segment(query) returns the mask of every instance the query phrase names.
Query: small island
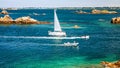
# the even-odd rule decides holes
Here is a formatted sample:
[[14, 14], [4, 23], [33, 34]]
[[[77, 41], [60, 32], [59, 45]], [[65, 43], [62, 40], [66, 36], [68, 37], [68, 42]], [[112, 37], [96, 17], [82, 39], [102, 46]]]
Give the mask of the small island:
[[103, 10], [99, 10], [95, 9], [90, 12], [93, 14], [118, 14], [116, 13], [118, 12], [114, 11]]
[[106, 10], [100, 10], [94, 9], [92, 10], [90, 11], [92, 12], [86, 12], [81, 10], [79, 11], [75, 11], [75, 13], [80, 14], [117, 14], [119, 12]]
[[14, 20], [8, 15], [4, 15], [6, 16], [0, 18], [0, 24], [48, 24], [50, 22], [46, 22], [38, 21], [34, 19], [29, 16], [20, 17]]
[[5, 15], [9, 13], [4, 9], [0, 12], [1, 14], [5, 14]]

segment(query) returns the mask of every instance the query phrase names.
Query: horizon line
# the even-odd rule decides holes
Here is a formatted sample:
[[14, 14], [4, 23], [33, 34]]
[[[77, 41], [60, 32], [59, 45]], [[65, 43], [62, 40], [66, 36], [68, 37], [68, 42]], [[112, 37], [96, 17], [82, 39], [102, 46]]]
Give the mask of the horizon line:
[[100, 8], [105, 7], [109, 7], [120, 8], [119, 6], [98, 6], [92, 7], [94, 6], [87, 7], [89, 6], [84, 6], [82, 7], [0, 7], [1, 8], [95, 8], [99, 7]]

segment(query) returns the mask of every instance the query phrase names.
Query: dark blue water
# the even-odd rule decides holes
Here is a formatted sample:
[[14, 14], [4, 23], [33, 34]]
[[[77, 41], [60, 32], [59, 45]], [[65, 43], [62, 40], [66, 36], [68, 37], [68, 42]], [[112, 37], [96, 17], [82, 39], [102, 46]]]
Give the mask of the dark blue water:
[[[111, 24], [110, 22], [111, 18], [115, 17], [120, 16], [120, 14], [79, 14], [73, 13], [77, 10], [57, 10], [57, 14], [62, 28], [67, 34], [67, 36], [72, 37], [76, 37], [84, 35], [89, 35], [91, 39], [85, 40], [87, 39], [48, 39], [48, 32], [49, 30], [53, 30], [53, 24], [49, 24], [31, 25], [0, 25], [0, 67], [3, 68], [77, 68], [84, 67], [82, 68], [88, 67], [91, 65], [96, 65], [100, 64], [101, 61], [115, 61], [120, 59], [120, 32], [120, 25], [118, 24]], [[8, 11], [10, 16], [14, 19], [15, 19], [22, 16], [29, 16], [35, 19], [42, 21], [47, 21], [52, 23], [53, 21], [53, 10], [49, 9], [41, 9], [43, 10], [37, 9], [32, 9], [28, 10], [24, 9], [25, 10], [20, 9], [22, 10], [10, 10]], [[69, 42], [67, 41], [71, 42], [75, 41], [79, 43], [78, 47], [72, 47], [60, 46], [65, 42]], [[73, 27], [75, 26], [73, 25], [77, 25], [81, 27], [77, 29]], [[32, 13], [37, 13], [40, 15], [35, 15]], [[41, 38], [39, 37], [46, 37], [45, 39]], [[42, 14], [45, 13], [45, 15]], [[0, 15], [0, 16], [4, 16], [2, 15]]]

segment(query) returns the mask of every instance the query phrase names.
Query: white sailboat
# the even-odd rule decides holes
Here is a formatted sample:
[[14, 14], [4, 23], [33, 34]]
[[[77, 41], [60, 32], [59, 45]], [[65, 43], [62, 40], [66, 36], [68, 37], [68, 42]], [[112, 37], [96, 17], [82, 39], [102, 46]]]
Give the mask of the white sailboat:
[[54, 10], [54, 31], [53, 32], [49, 31], [49, 33], [48, 31], [49, 35], [54, 36], [66, 36], [66, 33], [62, 31], [58, 18], [56, 12], [56, 10]]

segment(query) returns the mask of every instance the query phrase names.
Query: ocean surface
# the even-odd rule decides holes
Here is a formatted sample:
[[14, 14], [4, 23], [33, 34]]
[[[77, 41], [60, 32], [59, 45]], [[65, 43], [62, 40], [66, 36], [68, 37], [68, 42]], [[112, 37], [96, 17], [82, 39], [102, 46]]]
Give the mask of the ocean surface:
[[[95, 68], [101, 68], [103, 67], [99, 64], [103, 61], [107, 61], [111, 62], [116, 61], [120, 59], [120, 24], [110, 24], [111, 18], [120, 16], [120, 14], [76, 14], [75, 11], [77, 10], [57, 10], [57, 14], [62, 28], [62, 30], [66, 32], [68, 38], [58, 39], [53, 38], [49, 38], [48, 31], [52, 31], [53, 29], [53, 10], [51, 9], [20, 9], [18, 10], [8, 10], [10, 16], [14, 19], [24, 16], [29, 16], [40, 21], [45, 21], [50, 22], [50, 24], [28, 25], [0, 25], [0, 68], [91, 68], [95, 66]], [[79, 45], [76, 47], [66, 46], [62, 45], [66, 42], [72, 42], [74, 41], [79, 42]], [[77, 38], [77, 37], [84, 36], [89, 34], [90, 38], [88, 39]], [[81, 28], [74, 28], [75, 25], [77, 25]], [[3, 17], [5, 15], [0, 14], [0, 17]], [[120, 10], [115, 10], [119, 12], [120, 12]], [[33, 14], [37, 12], [37, 15]], [[88, 11], [92, 11], [90, 10], [85, 10]]]

